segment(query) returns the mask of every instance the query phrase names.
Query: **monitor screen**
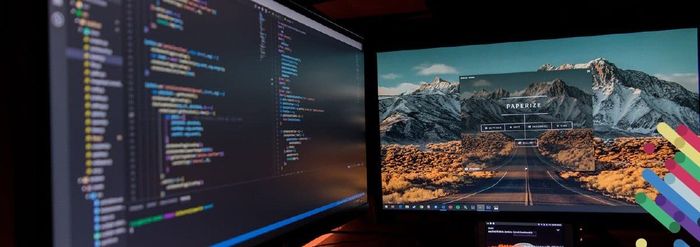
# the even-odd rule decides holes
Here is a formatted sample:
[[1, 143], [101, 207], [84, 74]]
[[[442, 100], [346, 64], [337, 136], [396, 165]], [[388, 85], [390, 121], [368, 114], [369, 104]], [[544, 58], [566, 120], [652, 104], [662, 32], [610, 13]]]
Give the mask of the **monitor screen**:
[[[659, 193], [643, 180], [641, 173], [644, 168], [650, 168], [661, 176], [668, 172], [663, 163], [678, 150], [656, 132], [656, 124], [665, 122], [674, 127], [682, 124], [699, 134], [698, 59], [697, 28], [505, 43], [384, 52], [378, 54], [379, 109], [381, 148], [381, 180], [383, 208], [389, 210], [501, 211], [644, 212], [634, 201], [634, 195], [641, 191], [653, 196]], [[644, 151], [651, 144], [652, 152]]]
[[86, 1], [50, 0], [49, 5], [52, 146], [53, 222], [55, 246], [222, 246], [253, 244], [332, 211], [359, 206], [366, 202], [365, 133], [363, 48], [358, 38], [350, 37], [272, 1], [261, 0], [164, 1], [100, 0]]

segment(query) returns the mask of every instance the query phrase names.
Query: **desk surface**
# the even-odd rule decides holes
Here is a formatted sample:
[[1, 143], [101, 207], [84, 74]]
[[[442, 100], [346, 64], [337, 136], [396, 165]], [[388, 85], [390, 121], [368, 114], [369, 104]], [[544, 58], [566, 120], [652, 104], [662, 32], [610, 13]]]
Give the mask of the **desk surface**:
[[[362, 216], [339, 226], [307, 243], [303, 246], [345, 246], [349, 247], [356, 246], [477, 246], [477, 230], [478, 224], [473, 221], [469, 221], [442, 223], [438, 220], [429, 222], [422, 221], [387, 223], [376, 223], [367, 216]], [[604, 222], [599, 223], [588, 223], [574, 226], [574, 246], [635, 246], [635, 242], [640, 238], [644, 238], [650, 246], [673, 246], [673, 241], [678, 238], [683, 239], [691, 245], [696, 244], [700, 246], [699, 242], [688, 242], [695, 240], [687, 234], [672, 234], [662, 228], [656, 227], [657, 222], [648, 222], [649, 227], [633, 223], [626, 225], [610, 226]]]

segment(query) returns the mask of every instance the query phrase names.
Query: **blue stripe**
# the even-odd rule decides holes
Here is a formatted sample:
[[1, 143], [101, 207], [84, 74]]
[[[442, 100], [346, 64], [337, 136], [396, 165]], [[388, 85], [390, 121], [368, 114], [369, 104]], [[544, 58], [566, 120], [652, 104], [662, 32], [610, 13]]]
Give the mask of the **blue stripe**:
[[686, 242], [681, 239], [676, 239], [673, 244], [674, 247], [690, 247]]
[[216, 247], [220, 247], [237, 245], [254, 238], [270, 232], [281, 228], [285, 226], [328, 210], [346, 203], [357, 199], [362, 197], [366, 193], [360, 193], [343, 199], [323, 206], [291, 217], [274, 223], [257, 229], [237, 236], [213, 245], [211, 246]]
[[698, 219], [700, 219], [700, 213], [685, 200], [674, 190], [670, 186], [664, 182], [652, 171], [646, 167], [642, 173], [643, 178], [659, 191], [660, 195], [661, 194], [677, 207], [690, 219], [694, 222], [698, 222]]

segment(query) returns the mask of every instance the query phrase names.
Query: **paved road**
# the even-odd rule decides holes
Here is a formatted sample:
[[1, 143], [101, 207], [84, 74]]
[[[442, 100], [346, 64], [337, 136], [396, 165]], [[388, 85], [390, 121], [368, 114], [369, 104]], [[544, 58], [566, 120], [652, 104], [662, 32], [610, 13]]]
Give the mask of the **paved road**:
[[546, 158], [541, 156], [535, 148], [525, 147], [520, 147], [515, 152], [512, 157], [499, 167], [493, 168], [496, 172], [493, 178], [479, 183], [475, 188], [460, 193], [432, 200], [436, 202], [446, 203], [461, 202], [472, 202], [534, 206], [561, 206], [570, 205], [583, 206], [588, 205], [615, 206], [628, 204], [607, 198], [601, 195], [582, 189], [576, 184], [562, 180], [557, 174], [558, 168], [550, 164]]

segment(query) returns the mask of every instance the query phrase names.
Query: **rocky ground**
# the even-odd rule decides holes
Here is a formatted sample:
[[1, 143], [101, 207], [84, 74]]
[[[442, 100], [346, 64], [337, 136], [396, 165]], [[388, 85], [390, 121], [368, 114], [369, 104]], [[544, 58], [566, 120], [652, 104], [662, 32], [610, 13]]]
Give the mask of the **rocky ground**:
[[462, 156], [465, 167], [474, 168], [486, 168], [497, 165], [501, 161], [509, 156], [515, 149], [515, 145], [512, 139], [501, 133], [493, 133], [464, 134], [462, 137], [462, 146], [464, 147], [462, 151]]
[[382, 184], [383, 202], [388, 203], [407, 203], [424, 201], [448, 195], [457, 192], [461, 187], [473, 183], [476, 178], [488, 178], [494, 175], [490, 172], [479, 171], [475, 172], [466, 172], [462, 163], [462, 145], [459, 140], [439, 143], [431, 143], [424, 146], [412, 145], [386, 144], [382, 146]]
[[[645, 192], [653, 199], [659, 193], [642, 179], [641, 173], [644, 168], [649, 168], [662, 177], [669, 171], [662, 165], [667, 158], [672, 158], [677, 150], [671, 143], [660, 137], [650, 137], [646, 138], [619, 138], [608, 140], [604, 140], [597, 138], [593, 139], [595, 146], [596, 170], [592, 172], [566, 171], [560, 173], [560, 176], [565, 179], [573, 179], [582, 183], [582, 186], [590, 190], [602, 193], [607, 196], [624, 200], [634, 204], [634, 195], [638, 192]], [[643, 147], [646, 143], [653, 143], [657, 148], [653, 154], [645, 154]]]
[[538, 141], [538, 151], [544, 156], [548, 157], [557, 164], [563, 166], [565, 169], [575, 171], [595, 171], [595, 165], [593, 139], [593, 131], [590, 129], [576, 129], [564, 131], [546, 131], [539, 136]]

